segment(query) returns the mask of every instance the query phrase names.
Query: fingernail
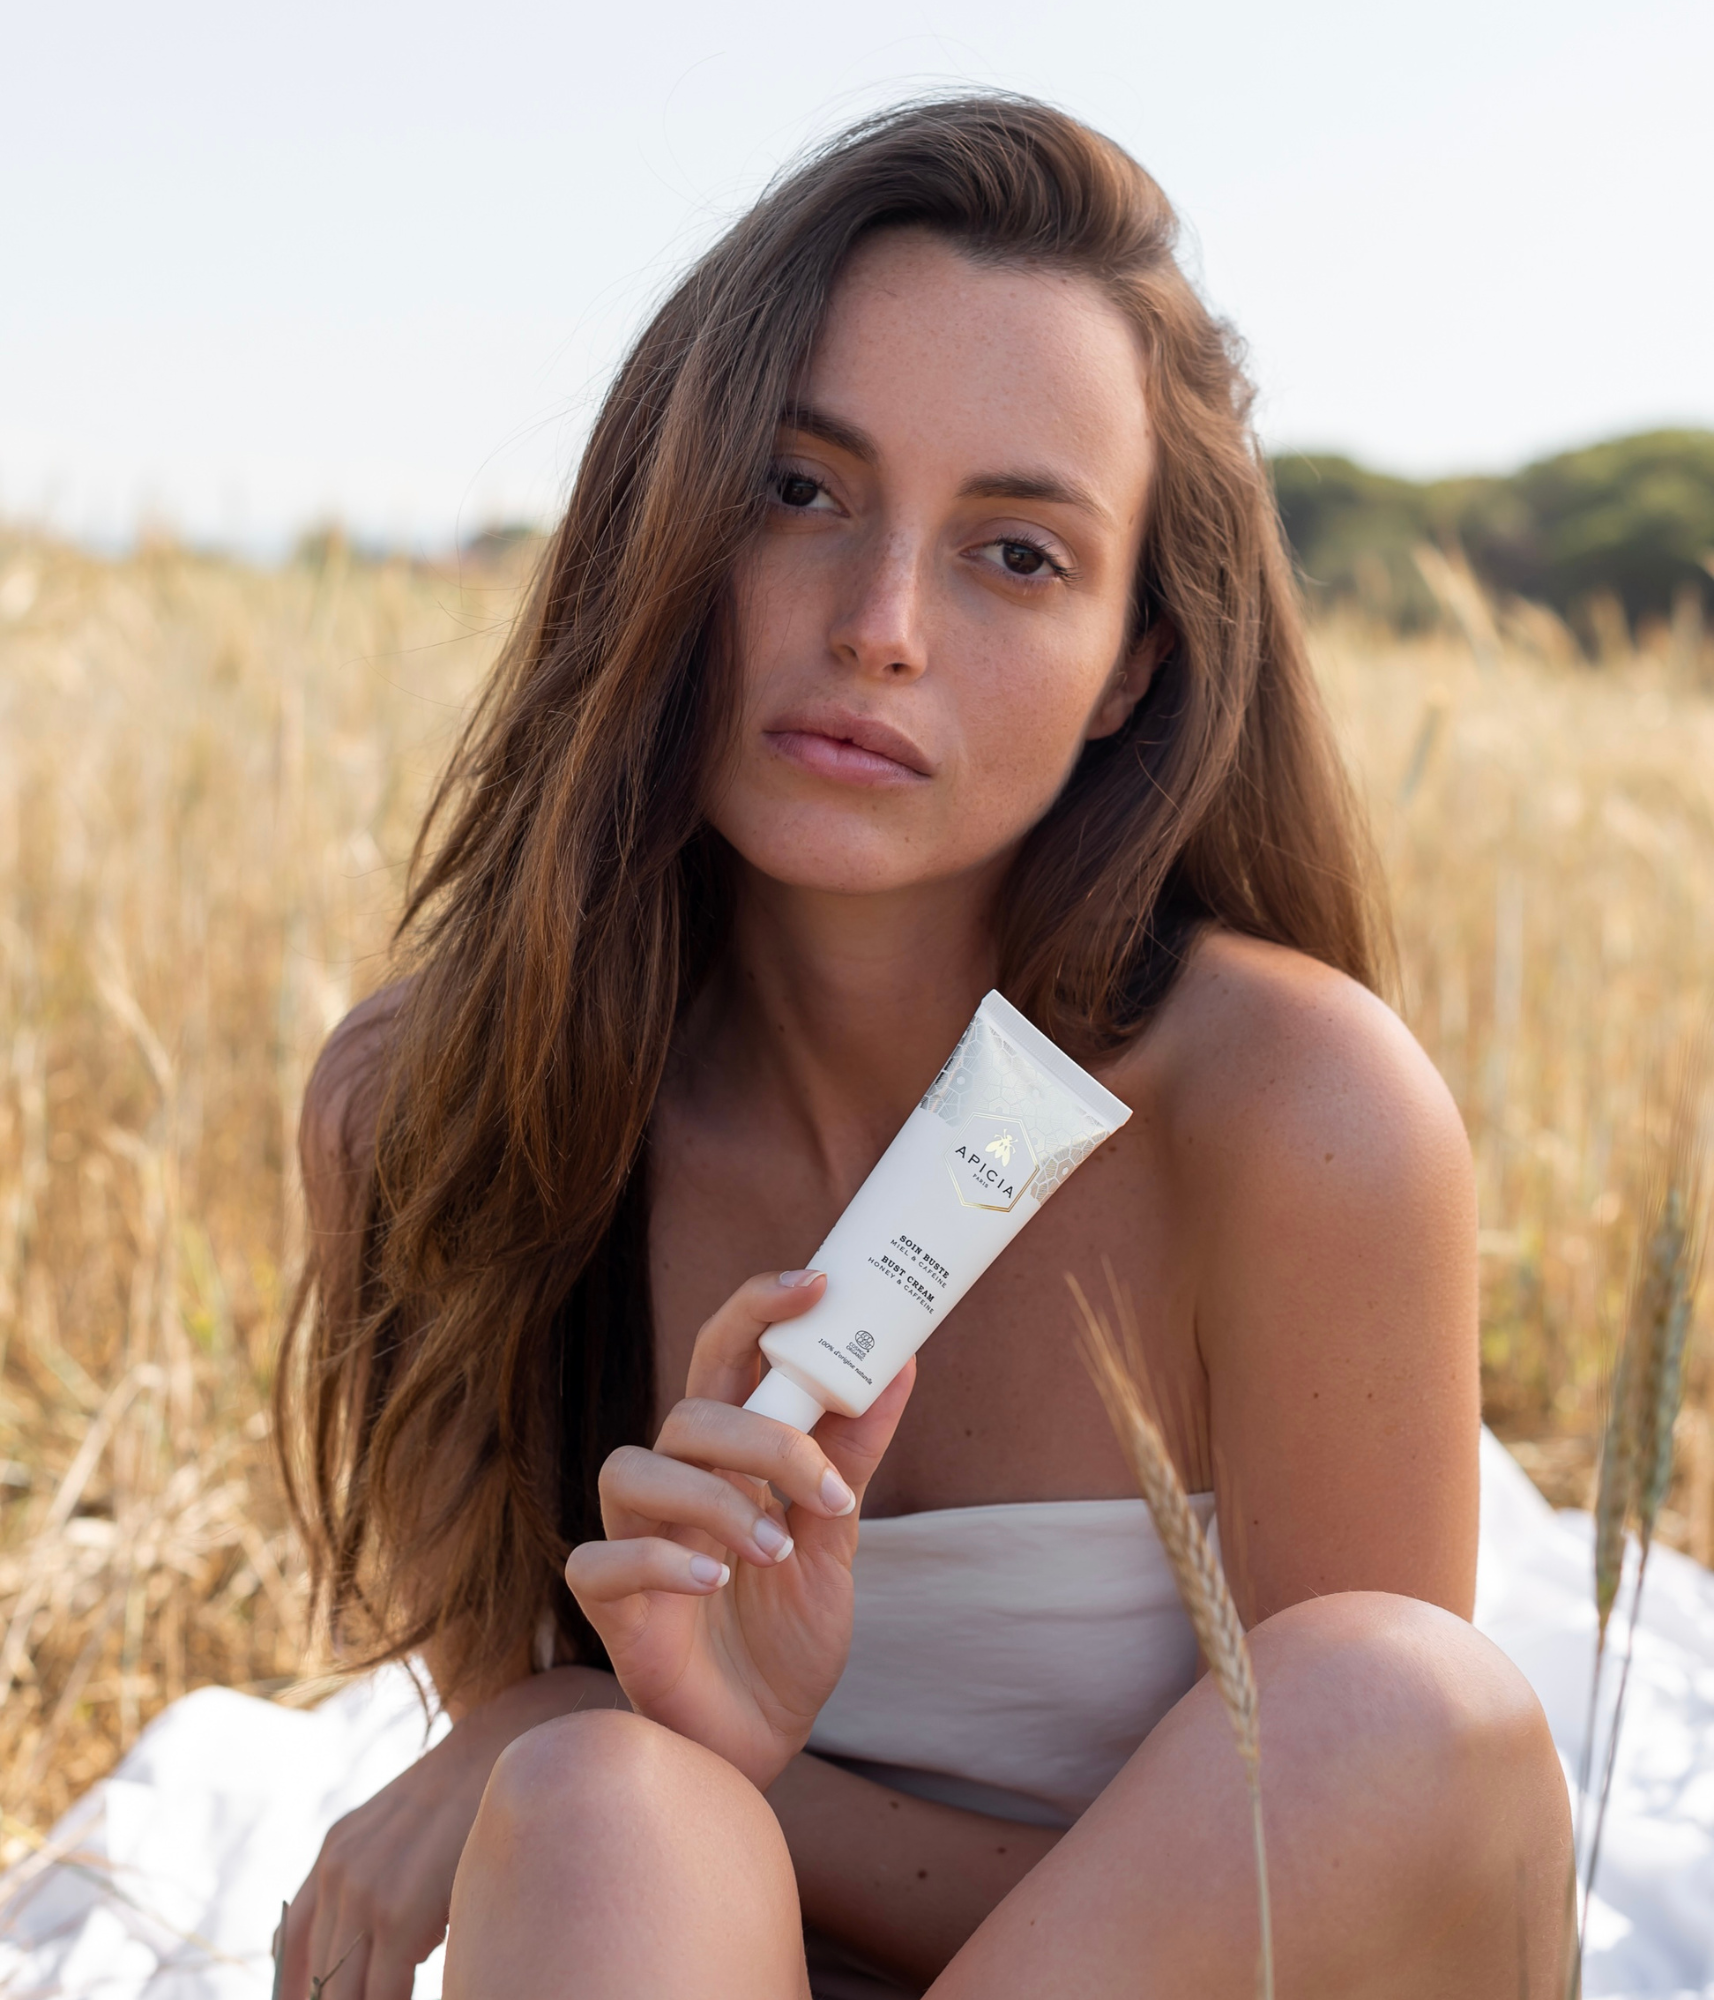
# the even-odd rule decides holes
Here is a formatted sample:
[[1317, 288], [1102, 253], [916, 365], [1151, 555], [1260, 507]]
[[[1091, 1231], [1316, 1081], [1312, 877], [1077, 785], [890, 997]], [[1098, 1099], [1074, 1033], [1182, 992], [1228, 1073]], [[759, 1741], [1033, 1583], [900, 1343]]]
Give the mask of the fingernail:
[[783, 1561], [793, 1548], [793, 1540], [771, 1517], [764, 1515], [758, 1519], [752, 1531], [753, 1541], [776, 1562]]
[[842, 1516], [850, 1513], [856, 1506], [855, 1495], [839, 1475], [830, 1468], [824, 1475], [820, 1489], [821, 1502], [834, 1516]]
[[706, 1586], [723, 1587], [731, 1577], [729, 1565], [703, 1554], [695, 1554], [690, 1558], [689, 1569], [692, 1579], [698, 1583]]
[[782, 1288], [800, 1288], [812, 1283], [823, 1274], [818, 1271], [811, 1269], [784, 1271], [779, 1274], [778, 1282]]

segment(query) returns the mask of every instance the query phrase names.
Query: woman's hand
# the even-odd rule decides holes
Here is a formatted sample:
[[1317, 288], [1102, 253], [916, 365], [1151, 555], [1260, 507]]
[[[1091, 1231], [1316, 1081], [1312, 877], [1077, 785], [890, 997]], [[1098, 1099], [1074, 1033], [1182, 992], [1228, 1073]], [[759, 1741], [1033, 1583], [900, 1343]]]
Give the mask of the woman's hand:
[[623, 1701], [610, 1674], [568, 1666], [522, 1680], [464, 1716], [441, 1743], [328, 1832], [314, 1867], [289, 1907], [284, 1924], [284, 1965], [280, 1992], [286, 2000], [308, 2000], [312, 1978], [325, 1978], [343, 1961], [338, 1980], [329, 1985], [334, 2000], [410, 2000], [416, 1966], [434, 1950], [445, 1934], [454, 1875], [493, 1765], [506, 1745], [541, 1722], [585, 1708], [621, 1706]]
[[[915, 1377], [911, 1363], [862, 1418], [824, 1417], [813, 1438], [738, 1407], [755, 1385], [757, 1342], [770, 1324], [796, 1316], [818, 1301], [826, 1283], [820, 1274], [796, 1272], [752, 1278], [700, 1329], [684, 1398], [669, 1415], [653, 1450], [625, 1447], [606, 1460], [600, 1482], [605, 1540], [578, 1546], [566, 1564], [567, 1583], [604, 1643], [625, 1696], [638, 1712], [719, 1753], [764, 1791], [802, 1747], [847, 1660], [852, 1620], [851, 1575], [861, 1497], [897, 1426]], [[790, 1501], [790, 1515], [770, 1495], [770, 1485]]]

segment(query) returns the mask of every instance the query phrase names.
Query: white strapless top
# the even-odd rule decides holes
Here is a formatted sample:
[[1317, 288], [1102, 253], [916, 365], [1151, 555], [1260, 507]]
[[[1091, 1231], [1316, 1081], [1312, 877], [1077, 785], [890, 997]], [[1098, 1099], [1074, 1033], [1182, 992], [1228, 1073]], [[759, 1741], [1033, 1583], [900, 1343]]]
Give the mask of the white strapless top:
[[[1193, 1685], [1197, 1645], [1147, 1506], [1132, 1499], [977, 1506], [863, 1521], [854, 1569], [855, 1617], [850, 1659], [810, 1738], [809, 1750], [853, 1763], [866, 1774], [921, 1796], [1042, 1824], [1068, 1825], [1107, 1785], [1162, 1716]], [[1190, 1503], [1213, 1541], [1214, 1495], [1200, 1494]]]

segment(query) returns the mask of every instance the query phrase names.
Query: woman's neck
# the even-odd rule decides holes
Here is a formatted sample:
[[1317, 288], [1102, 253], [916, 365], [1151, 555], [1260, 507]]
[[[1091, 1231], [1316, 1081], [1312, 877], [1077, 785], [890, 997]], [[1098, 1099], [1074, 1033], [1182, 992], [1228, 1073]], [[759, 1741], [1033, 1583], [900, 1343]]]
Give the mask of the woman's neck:
[[846, 1196], [857, 1186], [955, 1044], [996, 970], [996, 955], [989, 916], [996, 880], [963, 878], [881, 896], [840, 896], [804, 891], [745, 872], [741, 874], [730, 950], [724, 968], [695, 1012], [686, 1040], [695, 1096], [725, 1105], [743, 1097], [748, 1118], [797, 1128], [834, 1187]]

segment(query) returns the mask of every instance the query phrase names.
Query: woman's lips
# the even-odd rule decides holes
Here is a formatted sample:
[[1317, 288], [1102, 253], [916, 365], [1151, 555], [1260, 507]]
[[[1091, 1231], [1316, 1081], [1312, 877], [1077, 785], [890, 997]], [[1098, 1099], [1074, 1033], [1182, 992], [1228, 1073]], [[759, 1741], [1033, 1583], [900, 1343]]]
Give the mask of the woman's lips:
[[908, 739], [886, 726], [863, 722], [799, 723], [794, 719], [763, 732], [773, 751], [811, 774], [843, 783], [869, 786], [918, 782], [931, 775], [925, 758]]

